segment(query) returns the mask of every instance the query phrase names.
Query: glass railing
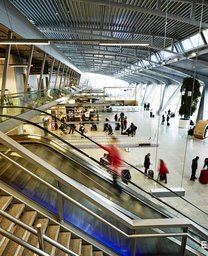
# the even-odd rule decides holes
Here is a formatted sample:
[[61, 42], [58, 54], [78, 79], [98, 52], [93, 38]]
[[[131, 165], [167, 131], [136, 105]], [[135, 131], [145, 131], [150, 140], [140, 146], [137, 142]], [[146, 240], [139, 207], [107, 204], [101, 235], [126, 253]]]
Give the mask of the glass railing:
[[[160, 199], [156, 198], [151, 195], [151, 193], [147, 192], [136, 184], [130, 182], [128, 186], [124, 186], [125, 189], [127, 189], [128, 193], [134, 193], [136, 190], [138, 196], [145, 201], [149, 199], [146, 203], [151, 203], [151, 207], [152, 207], [158, 210], [158, 204], [161, 204], [160, 211], [166, 212], [167, 216], [169, 215], [170, 217], [170, 211], [172, 215], [173, 216], [183, 216], [180, 212], [176, 210], [165, 202], [164, 202]], [[55, 137], [60, 142], [65, 145], [63, 150], [66, 150], [66, 148], [73, 148], [73, 152], [74, 151], [78, 152], [81, 156], [85, 158], [81, 162], [79, 157], [78, 161], [80, 164], [85, 166], [89, 165], [91, 161], [92, 167], [93, 165], [92, 169], [96, 170], [100, 169], [99, 161], [97, 161], [86, 153], [83, 154], [82, 150], [77, 149], [75, 143], [72, 146], [71, 144], [66, 142], [63, 138], [59, 138], [57, 135], [52, 133], [53, 132], [45, 131], [47, 132], [49, 136], [53, 136], [53, 138]], [[45, 205], [45, 206], [56, 214], [58, 214], [57, 208], [53, 205], [53, 199], [55, 196], [55, 194], [51, 194], [47, 196], [47, 190], [45, 187], [44, 191], [46, 192], [40, 194], [44, 194], [46, 195], [42, 198], [47, 198], [47, 201], [44, 201], [39, 194], [41, 190], [37, 192], [37, 197], [41, 204]], [[40, 172], [43, 176], [47, 177], [47, 181], [51, 184], [51, 181], [48, 175], [45, 174], [43, 175], [43, 171]], [[87, 207], [88, 207], [92, 204], [90, 202], [86, 201], [86, 205], [81, 201], [79, 202]], [[62, 189], [67, 191], [69, 189], [68, 188], [62, 185]], [[23, 181], [21, 179], [16, 183], [21, 185]], [[102, 171], [106, 173], [106, 169], [102, 166]], [[29, 186], [29, 187], [32, 186], [33, 181]], [[154, 180], [150, 180], [150, 182], [154, 182]], [[92, 205], [92, 209], [94, 209], [94, 205]], [[98, 214], [100, 217], [100, 213], [98, 210]], [[77, 198], [73, 198], [77, 201], [78, 201]], [[59, 148], [60, 147], [60, 143], [58, 143]], [[42, 126], [40, 130], [43, 130]], [[27, 192], [27, 189], [25, 189], [25, 192]], [[200, 241], [199, 239], [199, 245], [200, 243], [201, 239]], [[79, 136], [81, 135], [78, 132]], [[28, 196], [30, 193], [29, 191]], [[141, 175], [143, 175], [142, 172]], [[108, 216], [107, 219], [109, 218]]]
[[[0, 97], [1, 106], [0, 111], [1, 114], [8, 115], [16, 116], [21, 114], [30, 110], [30, 108], [36, 108], [55, 100], [66, 95], [70, 95], [70, 91], [66, 89], [51, 89], [47, 91], [46, 90], [36, 91], [31, 91], [29, 94], [28, 92], [24, 93], [18, 93], [8, 94], [3, 97]], [[2, 121], [6, 120], [6, 118], [1, 118], [0, 121]]]
[[[36, 162], [36, 157], [28, 152], [27, 157], [33, 157], [33, 163], [20, 157], [20, 161], [17, 161], [18, 153], [20, 156], [21, 147], [19, 146], [15, 155], [14, 151], [15, 144], [10, 152], [8, 146], [6, 155], [1, 153], [2, 160], [1, 162], [6, 170], [1, 174], [1, 180], [15, 188], [22, 193], [39, 204], [49, 210], [57, 217], [72, 224], [93, 237], [121, 255], [147, 255], [154, 253], [168, 255], [184, 255], [187, 233], [190, 223], [185, 220], [172, 219], [136, 220], [135, 223], [124, 215], [114, 209], [109, 205], [105, 205], [103, 201], [97, 198], [95, 194], [91, 195], [86, 188], [79, 184], [76, 184], [66, 176], [59, 175], [59, 171], [52, 168], [47, 170], [46, 165], [40, 161]], [[182, 237], [174, 242], [173, 237]], [[193, 255], [190, 250], [188, 255]], [[44, 168], [40, 166], [44, 164]]]
[[[137, 172], [137, 179], [128, 183], [128, 186], [122, 185], [132, 193], [136, 192], [139, 197], [144, 200], [148, 199], [148, 204], [150, 204], [160, 212], [169, 216], [177, 217], [178, 216], [185, 216], [189, 218], [194, 222], [206, 228], [208, 224], [208, 213], [198, 207], [187, 200], [183, 197], [178, 196], [174, 191], [171, 192], [171, 189], [167, 188], [161, 183], [156, 180], [152, 179], [144, 178], [144, 173], [140, 170], [129, 163], [125, 163], [126, 167], [132, 172], [134, 171]], [[76, 135], [68, 139], [61, 130], [57, 131], [49, 131], [43, 129], [36, 129], [37, 135], [46, 135], [50, 138], [60, 146], [65, 150], [69, 149], [74, 151], [79, 158], [77, 161], [83, 165], [87, 165], [91, 164], [91, 169], [97, 171], [101, 169], [103, 173], [107, 173], [110, 171], [106, 167], [100, 166], [99, 159], [102, 154], [98, 152], [103, 152], [93, 140], [87, 136], [83, 134], [84, 139], [80, 139], [80, 132], [75, 130]], [[164, 198], [159, 198], [151, 194], [151, 189], [159, 188], [164, 189], [171, 193], [175, 193], [174, 197]], [[57, 118], [56, 118], [59, 128], [62, 122]], [[104, 143], [107, 141], [100, 138], [99, 139], [99, 143]], [[50, 122], [47, 127], [50, 130]], [[96, 154], [99, 156], [95, 159]], [[46, 111], [45, 114], [49, 115]], [[60, 134], [62, 134], [60, 139]]]

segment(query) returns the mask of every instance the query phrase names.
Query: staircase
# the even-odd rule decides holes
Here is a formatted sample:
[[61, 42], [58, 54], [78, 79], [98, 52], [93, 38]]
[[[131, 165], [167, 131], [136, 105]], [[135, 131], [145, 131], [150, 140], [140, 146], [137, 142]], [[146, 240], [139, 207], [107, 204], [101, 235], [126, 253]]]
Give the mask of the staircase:
[[[85, 256], [106, 256], [107, 254], [102, 252], [92, 245], [88, 243], [71, 232], [67, 228], [48, 218], [44, 215], [37, 211], [33, 209], [29, 206], [10, 195], [6, 192], [0, 189], [0, 210], [12, 216], [20, 221], [25, 224], [35, 229], [38, 224], [41, 224], [43, 234], [48, 237], [67, 248], [78, 255]], [[35, 247], [39, 248], [38, 238], [37, 235], [32, 233], [26, 229], [12, 221], [7, 218], [0, 213], [0, 228], [7, 231], [11, 233], [15, 236]], [[0, 256], [31, 256], [38, 255], [21, 245], [0, 234]], [[58, 248], [49, 243], [44, 238], [43, 246], [44, 244], [44, 252], [52, 256], [64, 256], [71, 255]]]

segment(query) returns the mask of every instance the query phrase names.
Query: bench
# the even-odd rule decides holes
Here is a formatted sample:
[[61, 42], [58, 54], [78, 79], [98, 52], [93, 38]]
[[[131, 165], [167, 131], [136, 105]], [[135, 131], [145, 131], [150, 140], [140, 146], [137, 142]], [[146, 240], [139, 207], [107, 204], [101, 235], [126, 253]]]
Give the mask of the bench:
[[[153, 194], [152, 195], [159, 197], [176, 197], [177, 195], [181, 196], [185, 196], [185, 189], [177, 187], [173, 188], [170, 188], [173, 192], [170, 191], [165, 188], [158, 188], [152, 189], [149, 191]], [[176, 193], [173, 193], [174, 192]]]

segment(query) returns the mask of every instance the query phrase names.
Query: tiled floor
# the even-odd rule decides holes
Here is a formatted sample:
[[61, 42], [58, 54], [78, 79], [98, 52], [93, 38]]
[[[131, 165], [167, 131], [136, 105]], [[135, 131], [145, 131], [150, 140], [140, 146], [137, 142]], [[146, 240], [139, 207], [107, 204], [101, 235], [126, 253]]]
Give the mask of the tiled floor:
[[[204, 213], [187, 203], [175, 197], [162, 199], [174, 206], [188, 216], [190, 216], [204, 226], [208, 227], [208, 204], [207, 194], [208, 192], [208, 185], [201, 184], [198, 180], [194, 181], [190, 181], [191, 171], [191, 163], [193, 158], [198, 155], [200, 157], [198, 162], [199, 164], [196, 177], [199, 177], [201, 168], [202, 170], [204, 158], [208, 156], [208, 138], [204, 140], [199, 140], [189, 136], [187, 136], [187, 130], [185, 129], [178, 128], [178, 117], [171, 118], [169, 128], [166, 124], [161, 126], [161, 119], [157, 117], [153, 118], [149, 118], [149, 112], [145, 111], [141, 108], [138, 112], [126, 112], [125, 114], [128, 119], [128, 125], [132, 122], [138, 127], [137, 133], [135, 137], [121, 136], [119, 131], [114, 131], [114, 135], [118, 137], [121, 144], [134, 144], [138, 142], [147, 142], [158, 143], [159, 147], [132, 147], [128, 153], [126, 150], [122, 149], [122, 153], [125, 160], [143, 171], [144, 154], [151, 153], [151, 168], [155, 173], [155, 177], [157, 177], [157, 172], [159, 159], [163, 159], [166, 163], [169, 170], [167, 187], [171, 188], [178, 187], [183, 187], [185, 190], [185, 199], [189, 200], [191, 203], [204, 211]], [[104, 112], [100, 114], [100, 122], [98, 125], [98, 131], [94, 132], [90, 132], [90, 125], [85, 125], [88, 131], [87, 136], [100, 143], [108, 143], [110, 137], [103, 130], [103, 120], [107, 117], [110, 121], [114, 121], [114, 116], [117, 112], [108, 113]], [[137, 184], [149, 191], [154, 188], [161, 187], [157, 184], [131, 168], [132, 180]], [[89, 144], [86, 139], [81, 139], [79, 135], [75, 134], [73, 135], [61, 135], [67, 140], [75, 144], [84, 145]], [[98, 159], [102, 156], [104, 151], [98, 148], [84, 148], [83, 151], [92, 156]]]

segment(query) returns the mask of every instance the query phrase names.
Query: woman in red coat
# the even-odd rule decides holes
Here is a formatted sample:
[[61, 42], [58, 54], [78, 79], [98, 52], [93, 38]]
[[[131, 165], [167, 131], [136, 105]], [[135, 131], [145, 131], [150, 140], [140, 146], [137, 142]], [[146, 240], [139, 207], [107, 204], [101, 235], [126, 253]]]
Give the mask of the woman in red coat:
[[169, 173], [168, 169], [167, 169], [166, 165], [162, 159], [160, 159], [160, 163], [159, 170], [160, 181], [163, 181], [164, 179], [165, 183], [167, 183], [167, 173]]
[[120, 186], [117, 182], [117, 178], [121, 173], [121, 168], [123, 164], [123, 161], [121, 153], [118, 147], [117, 146], [117, 141], [118, 141], [116, 137], [112, 136], [111, 141], [111, 142], [110, 146], [107, 147], [103, 145], [99, 144], [98, 144], [100, 147], [108, 152], [108, 158], [111, 169], [114, 171], [113, 176], [113, 184], [116, 189], [120, 192], [122, 192], [122, 190]]

